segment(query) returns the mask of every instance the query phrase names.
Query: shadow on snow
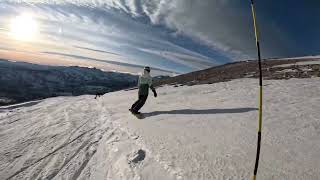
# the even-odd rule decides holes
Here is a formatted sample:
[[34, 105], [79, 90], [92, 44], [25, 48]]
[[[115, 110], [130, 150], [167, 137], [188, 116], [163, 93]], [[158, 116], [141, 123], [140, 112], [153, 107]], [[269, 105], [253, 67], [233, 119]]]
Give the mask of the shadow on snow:
[[163, 114], [187, 114], [185, 115], [192, 114], [220, 114], [237, 113], [242, 113], [259, 110], [256, 108], [234, 108], [232, 109], [203, 109], [199, 110], [193, 109], [182, 109], [178, 110], [162, 111], [156, 111], [147, 113], [143, 113], [144, 118], [145, 117], [148, 117], [155, 116]]

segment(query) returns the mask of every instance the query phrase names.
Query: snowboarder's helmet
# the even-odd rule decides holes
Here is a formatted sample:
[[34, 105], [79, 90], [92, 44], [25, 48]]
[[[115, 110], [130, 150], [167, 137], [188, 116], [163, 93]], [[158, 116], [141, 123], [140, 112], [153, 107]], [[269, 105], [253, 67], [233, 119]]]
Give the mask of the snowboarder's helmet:
[[145, 68], [144, 66], [144, 70], [148, 72], [150, 72], [150, 67], [146, 66]]

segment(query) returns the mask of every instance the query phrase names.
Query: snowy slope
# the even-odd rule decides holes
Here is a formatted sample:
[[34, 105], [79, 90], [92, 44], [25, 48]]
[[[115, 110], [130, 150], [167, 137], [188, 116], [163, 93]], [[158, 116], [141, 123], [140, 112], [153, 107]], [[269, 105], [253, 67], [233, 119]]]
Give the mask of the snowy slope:
[[[256, 149], [257, 127], [257, 79], [241, 79], [209, 85], [186, 86], [178, 87], [166, 86], [158, 89], [159, 95], [157, 99], [150, 97], [143, 110], [147, 118], [139, 120], [129, 114], [127, 109], [136, 98], [136, 91], [121, 91], [107, 94], [98, 100], [94, 100], [92, 96], [50, 98], [32, 106], [22, 107], [13, 110], [4, 108], [0, 109], [0, 179], [89, 179], [93, 180], [142, 179], [226, 179], [230, 180], [249, 179], [252, 174]], [[316, 180], [320, 178], [320, 119], [320, 79], [315, 77], [310, 79], [271, 80], [265, 81], [264, 121], [262, 139], [262, 147], [258, 179]]]

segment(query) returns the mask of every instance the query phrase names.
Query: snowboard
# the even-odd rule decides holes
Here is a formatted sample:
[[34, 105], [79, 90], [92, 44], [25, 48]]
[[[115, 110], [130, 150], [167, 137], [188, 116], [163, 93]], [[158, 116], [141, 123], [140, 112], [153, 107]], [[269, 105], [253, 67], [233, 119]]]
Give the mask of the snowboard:
[[138, 114], [131, 113], [135, 116], [135, 117], [139, 119], [143, 119], [144, 117], [142, 113]]
[[141, 119], [143, 118], [143, 114], [141, 113], [135, 114], [137, 113], [132, 113], [130, 109], [129, 108], [130, 113], [136, 117], [136, 118]]

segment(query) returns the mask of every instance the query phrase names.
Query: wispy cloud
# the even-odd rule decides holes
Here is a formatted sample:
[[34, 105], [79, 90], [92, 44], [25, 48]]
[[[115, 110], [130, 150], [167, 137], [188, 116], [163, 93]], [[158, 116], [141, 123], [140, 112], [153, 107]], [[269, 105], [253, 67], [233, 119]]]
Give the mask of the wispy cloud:
[[139, 49], [142, 51], [168, 59], [185, 65], [194, 69], [202, 69], [214, 66], [214, 63], [204, 57], [195, 56], [187, 54], [183, 54], [175, 52], [161, 50], [143, 49]]
[[[108, 60], [104, 59], [100, 59], [89, 57], [77, 55], [64, 53], [54, 52], [41, 52], [45, 54], [56, 55], [64, 57], [70, 57], [79, 60], [86, 60], [95, 61], [107, 64], [115, 65], [124, 67], [133, 68], [137, 68], [141, 69], [145, 66], [140, 65], [125, 63]], [[167, 70], [154, 67], [151, 68], [154, 70], [155, 70], [172, 74], [174, 73], [176, 74], [178, 73], [179, 75], [179, 72], [173, 71], [169, 71]]]
[[89, 48], [85, 47], [77, 46], [73, 46], [76, 48], [87, 50], [97, 52], [109, 54], [117, 55], [118, 56], [122, 56], [119, 54], [115, 53], [102, 50]]
[[[9, 19], [23, 12], [32, 12], [39, 23], [41, 35], [33, 44], [36, 52], [54, 52], [66, 57], [74, 56], [85, 57], [89, 61], [101, 60], [107, 59], [113, 62], [118, 62], [124, 66], [128, 64], [141, 66], [146, 65], [157, 67], [162, 70], [166, 69], [170, 71], [186, 72], [236, 60], [252, 59], [256, 56], [250, 6], [250, 2], [223, 0], [94, 0], [3, 0], [0, 5], [0, 21], [1, 41], [8, 30], [7, 24]], [[258, 19], [261, 25], [261, 37], [263, 41], [262, 48], [264, 57], [286, 56], [300, 50], [301, 45], [292, 39], [288, 33], [272, 19], [265, 16], [262, 12]], [[10, 48], [23, 50], [23, 47], [7, 47]], [[268, 2], [260, 2], [264, 5]], [[264, 10], [258, 6], [259, 10]]]

